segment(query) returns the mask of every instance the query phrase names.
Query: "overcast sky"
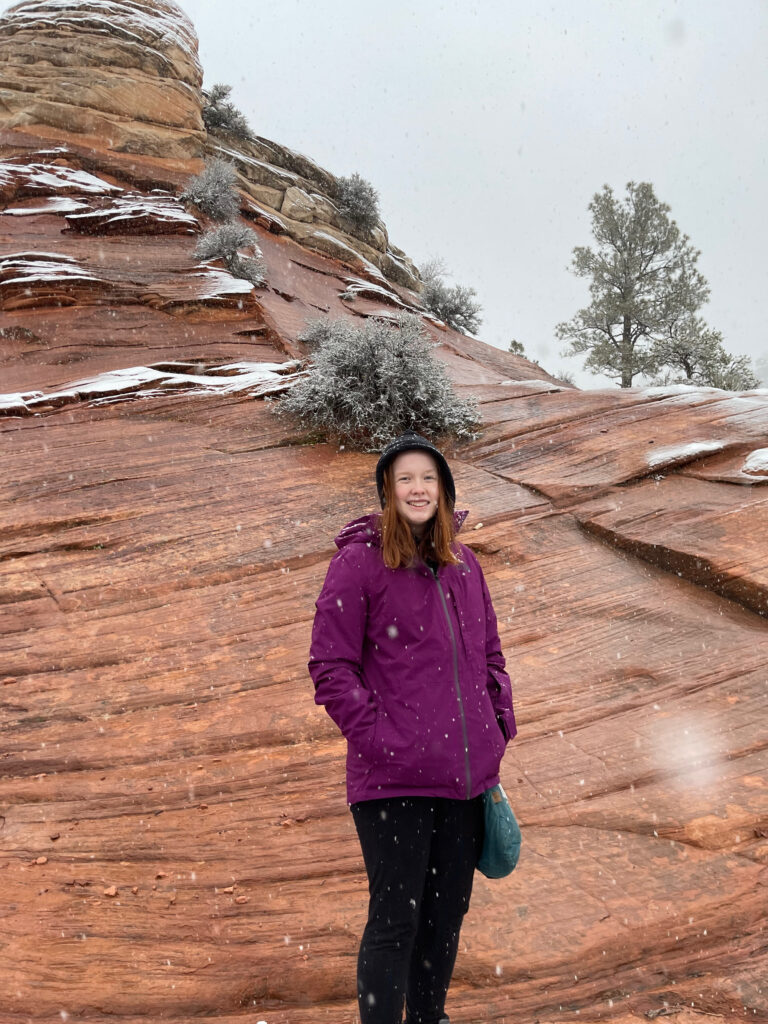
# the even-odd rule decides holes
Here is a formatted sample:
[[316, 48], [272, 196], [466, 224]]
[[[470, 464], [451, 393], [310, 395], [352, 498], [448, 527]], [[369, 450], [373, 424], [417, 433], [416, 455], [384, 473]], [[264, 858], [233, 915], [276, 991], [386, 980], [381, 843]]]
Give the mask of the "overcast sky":
[[[445, 258], [456, 282], [474, 286], [484, 307], [483, 340], [505, 349], [514, 337], [550, 371], [580, 368], [582, 359], [563, 360], [553, 327], [588, 302], [587, 283], [567, 271], [573, 246], [591, 242], [588, 202], [606, 182], [622, 195], [627, 180], [650, 181], [701, 255], [699, 266], [711, 286], [711, 301], [702, 311], [710, 324], [722, 331], [728, 351], [768, 359], [766, 227], [768, 220], [768, 3], [764, 0], [490, 0], [480, 2], [373, 0], [180, 0], [197, 29], [206, 86], [224, 81], [255, 132], [306, 154], [337, 175], [361, 174], [375, 185], [391, 239], [418, 263], [436, 254]], [[577, 372], [580, 386], [597, 386], [606, 380]]]

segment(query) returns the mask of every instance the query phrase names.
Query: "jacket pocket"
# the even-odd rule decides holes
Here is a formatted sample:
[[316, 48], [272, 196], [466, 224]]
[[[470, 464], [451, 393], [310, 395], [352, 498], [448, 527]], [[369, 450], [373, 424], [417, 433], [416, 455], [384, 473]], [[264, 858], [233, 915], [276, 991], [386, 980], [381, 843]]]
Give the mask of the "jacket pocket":
[[389, 765], [402, 761], [411, 749], [415, 735], [415, 724], [410, 722], [412, 728], [406, 728], [406, 722], [395, 722], [386, 709], [379, 707], [377, 710], [376, 719], [366, 751], [367, 758], [375, 766]]

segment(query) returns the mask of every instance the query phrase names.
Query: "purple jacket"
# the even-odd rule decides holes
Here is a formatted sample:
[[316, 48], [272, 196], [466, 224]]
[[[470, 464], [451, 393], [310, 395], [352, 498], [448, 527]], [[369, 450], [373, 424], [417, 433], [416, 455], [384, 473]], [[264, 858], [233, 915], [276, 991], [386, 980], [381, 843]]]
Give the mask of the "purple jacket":
[[[379, 514], [371, 514], [348, 523], [335, 540], [339, 550], [331, 561], [316, 607], [308, 667], [316, 689], [315, 702], [324, 706], [347, 740], [347, 797], [349, 803], [382, 797], [418, 795], [470, 799], [499, 781], [499, 765], [507, 743], [516, 733], [510, 680], [505, 670], [491, 599], [477, 558], [465, 545], [456, 544], [463, 563], [438, 568], [436, 576], [425, 563], [394, 570], [385, 567], [380, 551]], [[467, 512], [456, 514], [459, 528]]]

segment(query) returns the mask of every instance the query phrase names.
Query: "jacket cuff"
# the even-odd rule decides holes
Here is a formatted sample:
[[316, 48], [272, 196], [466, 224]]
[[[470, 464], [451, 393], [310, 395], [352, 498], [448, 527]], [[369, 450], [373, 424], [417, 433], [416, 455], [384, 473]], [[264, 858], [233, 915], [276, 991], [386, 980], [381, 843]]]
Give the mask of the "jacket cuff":
[[508, 742], [513, 739], [517, 731], [513, 709], [508, 709], [501, 712], [497, 712], [496, 717], [500, 729], [506, 741]]

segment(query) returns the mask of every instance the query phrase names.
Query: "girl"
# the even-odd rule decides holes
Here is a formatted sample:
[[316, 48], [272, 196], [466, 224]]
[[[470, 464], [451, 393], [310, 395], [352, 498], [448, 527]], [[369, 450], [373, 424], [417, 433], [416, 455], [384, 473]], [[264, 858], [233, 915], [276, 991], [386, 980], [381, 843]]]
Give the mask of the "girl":
[[475, 554], [454, 539], [468, 513], [454, 511], [455, 485], [445, 457], [431, 442], [411, 431], [388, 444], [376, 466], [376, 483], [383, 511], [351, 521], [336, 538], [337, 547], [316, 605], [309, 665], [317, 696], [347, 740], [347, 796], [360, 841], [369, 884], [369, 913], [358, 957], [358, 995], [361, 1024], [401, 1024], [404, 999], [407, 1024], [447, 1024], [444, 1007], [483, 837], [482, 792], [499, 782], [499, 766], [507, 743], [516, 733], [511, 690], [488, 589]]

